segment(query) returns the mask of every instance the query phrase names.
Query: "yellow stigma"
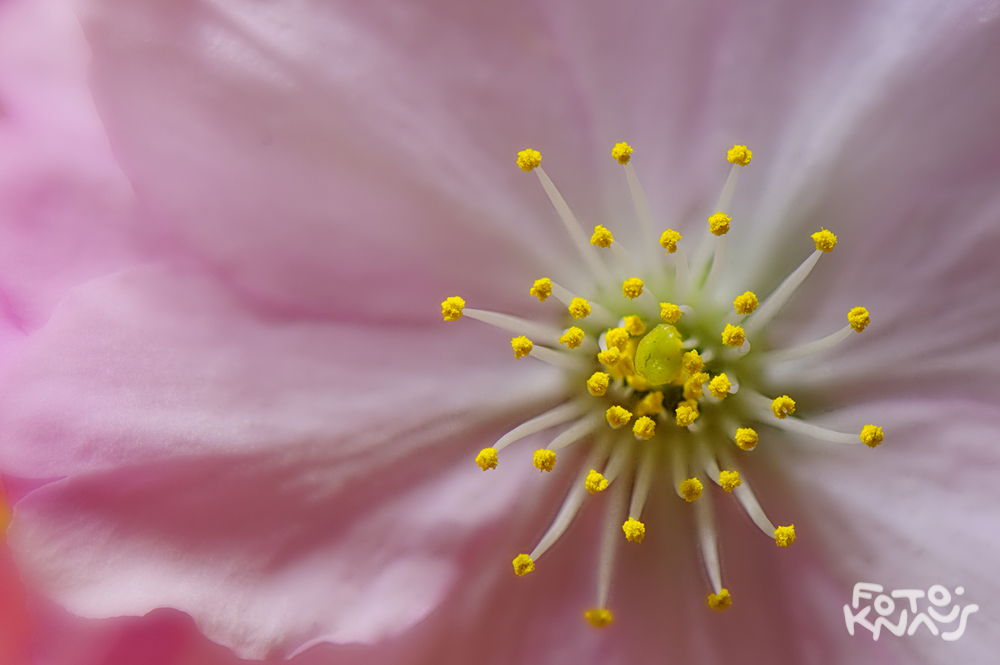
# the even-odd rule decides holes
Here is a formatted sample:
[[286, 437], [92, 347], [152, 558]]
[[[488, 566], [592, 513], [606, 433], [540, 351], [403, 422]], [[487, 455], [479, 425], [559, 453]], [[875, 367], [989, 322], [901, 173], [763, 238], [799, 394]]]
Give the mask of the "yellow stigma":
[[883, 428], [870, 424], [864, 426], [860, 435], [861, 441], [870, 448], [874, 448], [883, 442], [884, 437], [882, 429]]
[[732, 471], [724, 470], [720, 472], [719, 481], [720, 486], [727, 492], [730, 493], [742, 483], [738, 471]]
[[731, 347], [738, 347], [742, 346], [745, 340], [745, 333], [743, 328], [739, 326], [734, 326], [731, 324], [727, 324], [721, 335], [723, 343]]
[[580, 319], [585, 318], [590, 315], [592, 310], [591, 306], [587, 300], [581, 297], [573, 298], [568, 308], [568, 311], [574, 319]]
[[621, 351], [616, 347], [611, 347], [598, 353], [598, 360], [601, 364], [612, 367], [618, 363], [621, 358]]
[[775, 540], [776, 544], [780, 547], [787, 547], [793, 543], [795, 539], [794, 525], [787, 526], [779, 526], [774, 530]]
[[704, 372], [696, 372], [688, 377], [683, 386], [683, 395], [685, 400], [699, 400], [703, 395], [702, 387], [709, 379], [709, 375]]
[[623, 530], [628, 541], [632, 542], [641, 543], [645, 534], [645, 527], [643, 523], [630, 517], [623, 525]]
[[514, 572], [518, 576], [523, 576], [533, 571], [534, 569], [534, 562], [528, 554], [521, 553], [513, 561]]
[[584, 615], [589, 624], [596, 628], [603, 628], [612, 623], [613, 619], [612, 613], [606, 609], [599, 609], [595, 608], [586, 611]]
[[558, 342], [565, 345], [570, 349], [574, 349], [579, 347], [583, 341], [585, 336], [583, 330], [577, 327], [570, 327], [563, 335], [558, 338]]
[[608, 349], [614, 348], [624, 352], [631, 334], [624, 328], [614, 328], [607, 331], [605, 338]]
[[540, 471], [551, 472], [554, 467], [556, 460], [556, 454], [554, 451], [546, 449], [539, 449], [534, 452], [533, 459], [534, 466]]
[[625, 165], [629, 162], [633, 149], [630, 145], [624, 142], [619, 142], [613, 147], [612, 154], [613, 158], [621, 165]]
[[482, 449], [476, 458], [476, 464], [484, 471], [496, 468], [498, 460], [497, 450], [491, 447]]
[[698, 403], [693, 399], [689, 399], [680, 403], [675, 412], [677, 424], [681, 426], [688, 426], [694, 423], [699, 416]]
[[641, 336], [645, 331], [645, 326], [641, 318], [636, 315], [624, 317], [624, 327], [629, 334], [633, 336]]
[[680, 307], [674, 304], [665, 302], [659, 303], [661, 308], [660, 313], [661, 319], [665, 322], [671, 324], [676, 323], [682, 313]]
[[442, 303], [442, 312], [444, 321], [456, 321], [462, 317], [462, 313], [466, 302], [460, 297], [448, 297]]
[[699, 479], [693, 477], [685, 480], [680, 483], [679, 488], [681, 494], [687, 502], [692, 502], [696, 500], [701, 496], [703, 489], [703, 485]]
[[743, 450], [750, 451], [754, 449], [758, 442], [758, 434], [753, 428], [738, 428], [735, 437], [736, 444]]
[[635, 348], [634, 365], [637, 372], [647, 379], [649, 385], [662, 386], [674, 381], [680, 376], [682, 369], [682, 337], [676, 328], [669, 324], [659, 324], [654, 328], [639, 341]]
[[625, 280], [623, 284], [623, 296], [633, 299], [641, 295], [643, 291], [643, 281], [637, 277], [632, 277]]
[[514, 337], [510, 342], [515, 353], [515, 358], [518, 359], [523, 357], [529, 355], [533, 347], [533, 343], [526, 336]]
[[550, 278], [542, 278], [535, 281], [529, 292], [533, 296], [537, 297], [540, 302], [544, 302], [551, 294], [552, 290], [552, 284]]
[[650, 418], [646, 416], [642, 416], [636, 421], [633, 427], [633, 434], [637, 439], [646, 440], [650, 439], [655, 434], [655, 422]]
[[658, 391], [652, 391], [647, 393], [645, 397], [638, 403], [635, 410], [635, 414], [639, 416], [652, 416], [658, 414], [662, 409], [662, 405], [664, 397], [662, 392]]
[[735, 145], [727, 151], [727, 159], [730, 163], [737, 164], [744, 166], [748, 165], [752, 158], [752, 151], [745, 145]]
[[856, 307], [851, 309], [848, 315], [848, 320], [852, 329], [860, 334], [867, 326], [870, 322], [870, 317], [868, 311], [863, 307]]
[[710, 608], [714, 610], [724, 610], [730, 606], [732, 601], [730, 593], [727, 589], [722, 588], [718, 594], [713, 593], [708, 596], [707, 601]]
[[772, 412], [776, 418], [783, 419], [795, 412], [796, 403], [789, 396], [785, 395], [774, 399], [771, 406]]
[[608, 482], [602, 474], [593, 469], [591, 469], [585, 481], [585, 487], [591, 494], [605, 490], [608, 486]]
[[734, 299], [734, 306], [738, 314], [749, 314], [756, 310], [759, 304], [757, 296], [753, 292], [748, 291]]
[[709, 383], [709, 390], [711, 395], [716, 398], [721, 400], [727, 396], [732, 385], [725, 373], [722, 373], [713, 378]]
[[828, 253], [832, 251], [836, 245], [837, 241], [837, 237], [831, 231], [824, 229], [820, 229], [822, 230], [811, 235], [811, 237], [815, 243], [816, 249]]
[[517, 165], [525, 172], [529, 172], [540, 165], [541, 159], [541, 153], [532, 149], [527, 149], [522, 151], [518, 152]]
[[681, 234], [669, 228], [661, 234], [660, 243], [662, 248], [666, 249], [668, 254], [676, 253], [677, 248], [677, 244], [682, 238]]
[[596, 225], [591, 238], [591, 244], [603, 248], [608, 248], [614, 240], [613, 234], [608, 229], [601, 225]]
[[711, 233], [717, 236], [725, 235], [730, 229], [730, 224], [731, 218], [722, 212], [717, 212], [708, 218]]
[[606, 412], [606, 420], [613, 429], [617, 429], [627, 424], [632, 419], [632, 413], [626, 409], [617, 405], [609, 408]]
[[689, 374], [694, 374], [698, 372], [702, 369], [704, 363], [699, 353], [695, 348], [682, 356], [682, 363], [683, 369]]
[[610, 377], [608, 374], [601, 372], [596, 372], [587, 380], [586, 384], [588, 391], [592, 396], [603, 396], [606, 392], [609, 385]]

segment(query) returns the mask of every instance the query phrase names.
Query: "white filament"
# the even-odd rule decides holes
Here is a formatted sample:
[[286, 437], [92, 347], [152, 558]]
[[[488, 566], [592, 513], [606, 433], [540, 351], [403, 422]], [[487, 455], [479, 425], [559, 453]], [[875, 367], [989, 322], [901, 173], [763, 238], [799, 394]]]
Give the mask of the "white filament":
[[558, 435], [547, 447], [550, 450], [557, 451], [576, 442], [599, 427], [604, 418], [601, 413], [597, 412], [583, 417]]
[[629, 162], [624, 165], [625, 172], [639, 223], [643, 247], [647, 248], [646, 257], [647, 265], [654, 265], [654, 247], [658, 240], [654, 228], [652, 216], [648, 201], [632, 164]]
[[[600, 324], [609, 326], [613, 324], [615, 317], [606, 309], [600, 305], [588, 300], [591, 308], [591, 314]], [[552, 292], [554, 297], [567, 307], [571, 304], [573, 300], [579, 296], [551, 280]]]
[[534, 345], [529, 353], [530, 356], [554, 366], [565, 369], [578, 371], [583, 369], [586, 364], [586, 359], [572, 355], [566, 352], [550, 349], [542, 346]]
[[493, 447], [499, 452], [508, 445], [527, 436], [563, 423], [578, 417], [588, 410], [583, 402], [567, 402], [521, 424], [502, 436]]
[[695, 523], [704, 564], [715, 594], [720, 593], [722, 588], [721, 577], [721, 571], [717, 546], [716, 534], [710, 496], [710, 492], [705, 491], [699, 499], [694, 502]]
[[555, 519], [538, 544], [530, 554], [531, 559], [536, 560], [541, 556], [558, 540], [568, 527], [579, 510], [588, 491], [584, 485], [590, 469], [599, 466], [600, 461], [606, 456], [606, 446], [596, 446], [588, 461], [583, 467], [579, 476], [572, 486], [566, 498]]
[[842, 329], [832, 334], [815, 341], [791, 348], [767, 352], [760, 356], [762, 363], [768, 364], [799, 359], [830, 349], [848, 338], [853, 330], [851, 326], [847, 325]]
[[540, 343], [555, 343], [562, 332], [557, 328], [514, 316], [480, 309], [464, 308], [463, 315], [513, 333], [526, 336], [533, 341], [545, 340]]
[[852, 444], [861, 443], [860, 434], [842, 433], [805, 422], [791, 416], [787, 416], [783, 419], [775, 418], [771, 407], [771, 400], [757, 392], [745, 389], [742, 394], [747, 399], [757, 408], [757, 419], [761, 422], [783, 430], [830, 442]]
[[646, 445], [639, 463], [636, 479], [631, 498], [629, 512], [629, 518], [639, 520], [647, 498], [655, 471], [655, 448], [650, 445]]
[[747, 323], [743, 326], [748, 337], [759, 331], [776, 315], [802, 282], [806, 279], [813, 268], [816, 264], [823, 252], [817, 249], [772, 292], [752, 315], [748, 318]]
[[[623, 522], [623, 516], [628, 487], [627, 478], [622, 478], [611, 491], [604, 519], [599, 557], [596, 607], [606, 609], [614, 566], [615, 553], [619, 542], [622, 538], [621, 526]], [[623, 449], [628, 447], [619, 445], [617, 449]], [[625, 469], [618, 469], [619, 472]]]

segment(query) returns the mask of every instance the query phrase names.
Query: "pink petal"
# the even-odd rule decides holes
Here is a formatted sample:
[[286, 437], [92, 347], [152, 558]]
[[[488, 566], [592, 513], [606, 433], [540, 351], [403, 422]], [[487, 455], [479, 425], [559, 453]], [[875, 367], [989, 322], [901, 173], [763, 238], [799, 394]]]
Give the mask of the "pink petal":
[[428, 615], [454, 582], [467, 537], [506, 512], [534, 470], [521, 450], [504, 463], [505, 473], [483, 474], [472, 461], [477, 451], [498, 436], [498, 420], [531, 403], [542, 409], [560, 391], [559, 376], [541, 363], [523, 364], [484, 348], [481, 329], [472, 336], [422, 328], [386, 329], [286, 322], [254, 314], [210, 281], [189, 273], [151, 269], [123, 273], [79, 287], [34, 337], [22, 363], [13, 368], [3, 402], [3, 466], [10, 473], [28, 478], [62, 478], [29, 493], [17, 504], [10, 539], [30, 580], [77, 614], [92, 617], [143, 613], [167, 605], [190, 613], [204, 633], [245, 657], [286, 656], [315, 641], [368, 642], [399, 632]]
[[[242, 3], [174, 2], [137, 3], [109, 1], [92, 3], [84, 22], [95, 59], [93, 81], [111, 141], [142, 202], [144, 214], [162, 244], [191, 253], [247, 289], [293, 311], [386, 321], [432, 321], [436, 303], [457, 289], [507, 310], [523, 301], [531, 280], [559, 267], [575, 275], [562, 228], [533, 175], [521, 173], [515, 166], [516, 151], [533, 144], [552, 154], [553, 171], [586, 172], [589, 149], [578, 140], [586, 121], [563, 63], [546, 40], [544, 21], [532, 3], [459, 12], [399, 3], [394, 10], [365, 5], [364, 9], [319, 2], [250, 7]], [[590, 210], [589, 183], [575, 177], [574, 205]]]
[[88, 49], [75, 16], [67, 3], [17, 0], [0, 5], [0, 290], [0, 311], [8, 326], [22, 334], [44, 324], [53, 305], [78, 283], [129, 264], [134, 253], [125, 234], [132, 201], [131, 188], [117, 167], [87, 88]]

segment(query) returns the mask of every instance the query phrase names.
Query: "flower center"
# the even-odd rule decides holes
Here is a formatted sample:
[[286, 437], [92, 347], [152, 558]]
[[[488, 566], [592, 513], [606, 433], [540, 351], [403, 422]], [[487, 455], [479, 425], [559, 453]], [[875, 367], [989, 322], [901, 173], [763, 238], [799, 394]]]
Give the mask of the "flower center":
[[548, 277], [535, 280], [528, 293], [544, 303], [551, 298], [563, 304], [566, 329], [495, 312], [470, 308], [456, 295], [441, 303], [444, 321], [457, 321], [465, 315], [514, 333], [511, 344], [516, 360], [529, 356], [562, 368], [574, 389], [564, 403], [519, 425], [477, 455], [476, 462], [484, 471], [497, 468], [501, 450], [531, 434], [562, 427], [546, 447], [536, 450], [532, 460], [541, 473], [553, 471], [559, 451], [570, 445], [589, 446], [589, 454], [552, 525], [530, 554], [519, 553], [512, 563], [518, 577], [533, 571], [537, 560], [560, 539], [588, 495], [609, 492], [595, 606], [583, 614], [594, 627], [605, 627], [613, 620], [608, 605], [614, 554], [623, 533], [627, 542], [642, 543], [647, 527], [640, 519], [651, 487], [657, 480], [672, 485], [678, 497], [692, 505], [699, 546], [712, 588], [706, 600], [712, 609], [726, 609], [733, 599], [723, 584], [710, 493], [704, 489], [711, 482], [736, 498], [756, 525], [781, 548], [795, 542], [794, 525], [774, 527], [740, 472], [741, 457], [756, 449], [760, 424], [836, 443], [863, 443], [873, 448], [884, 440], [881, 428], [866, 424], [859, 435], [832, 431], [793, 417], [797, 406], [790, 396], [765, 397], [763, 378], [770, 368], [823, 352], [869, 325], [869, 314], [862, 306], [851, 309], [846, 327], [810, 344], [782, 350], [767, 349], [765, 327], [804, 281], [821, 256], [835, 248], [838, 238], [825, 228], [811, 235], [816, 249], [761, 303], [754, 292], [723, 294], [716, 285], [725, 268], [731, 204], [739, 170], [750, 163], [753, 153], [745, 146], [734, 146], [726, 155], [732, 166], [701, 243], [690, 260], [682, 247], [682, 235], [670, 228], [658, 235], [666, 260], [656, 250], [655, 223], [631, 160], [632, 148], [624, 142], [613, 146], [612, 157], [624, 167], [644, 247], [636, 259], [615, 239], [611, 229], [596, 225], [588, 243], [580, 223], [541, 167], [541, 153], [530, 149], [518, 153], [518, 165], [524, 172], [535, 172], [593, 278], [589, 294], [576, 294]]

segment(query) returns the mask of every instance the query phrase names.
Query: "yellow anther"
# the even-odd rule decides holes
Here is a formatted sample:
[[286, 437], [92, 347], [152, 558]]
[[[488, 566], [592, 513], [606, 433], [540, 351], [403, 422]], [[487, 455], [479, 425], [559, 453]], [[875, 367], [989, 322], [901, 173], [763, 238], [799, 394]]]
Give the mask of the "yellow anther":
[[534, 562], [528, 554], [521, 553], [513, 561], [514, 573], [519, 576], [523, 576], [533, 571], [534, 569]]
[[650, 418], [646, 416], [642, 416], [636, 421], [633, 427], [633, 434], [637, 439], [646, 440], [650, 439], [655, 434], [655, 422]]
[[828, 253], [832, 251], [836, 245], [838, 237], [828, 230], [824, 229], [820, 229], [822, 230], [811, 235], [811, 237], [815, 243], [816, 249]]
[[633, 336], [641, 336], [645, 331], [645, 326], [641, 318], [636, 315], [624, 317], [624, 327], [629, 334]]
[[863, 307], [856, 307], [851, 309], [848, 315], [848, 320], [853, 330], [859, 333], [863, 331], [867, 327], [870, 322], [870, 317], [868, 311]]
[[610, 377], [608, 374], [601, 372], [596, 372], [587, 380], [586, 385], [589, 393], [594, 396], [603, 396], [606, 392], [609, 385]]
[[625, 351], [630, 335], [628, 331], [624, 328], [614, 328], [607, 331], [605, 338], [608, 349], [612, 348], [616, 348], [620, 351]]
[[541, 159], [541, 153], [531, 148], [518, 152], [517, 165], [525, 172], [529, 172], [540, 165]]
[[585, 318], [590, 315], [592, 310], [591, 306], [587, 300], [581, 297], [573, 298], [568, 308], [568, 311], [574, 319], [580, 319]]
[[612, 428], [617, 429], [627, 424], [632, 419], [632, 413], [623, 407], [615, 405], [606, 410], [606, 417], [607, 421]]
[[643, 293], [643, 281], [637, 277], [632, 277], [625, 280], [623, 284], [623, 295], [631, 299], [638, 297]]
[[591, 244], [603, 248], [608, 248], [614, 240], [613, 234], [606, 228], [602, 225], [596, 225], [591, 238]]
[[750, 451], [754, 449], [758, 442], [758, 434], [753, 428], [738, 428], [735, 437], [736, 444], [743, 450]]
[[682, 313], [680, 307], [671, 303], [662, 302], [660, 305], [660, 314], [661, 318], [664, 322], [672, 324], [677, 322]]
[[784, 395], [774, 399], [771, 406], [772, 411], [775, 417], [782, 419], [794, 413], [796, 405], [794, 400], [792, 400], [788, 395]]
[[623, 530], [628, 541], [633, 542], [640, 543], [643, 541], [645, 533], [645, 527], [643, 523], [630, 517], [623, 525]]
[[591, 469], [585, 481], [585, 487], [591, 494], [605, 490], [608, 486], [608, 480], [600, 473], [593, 469]]
[[694, 423], [700, 415], [697, 402], [693, 399], [689, 399], [679, 404], [675, 412], [677, 424], [681, 426], [688, 426]]
[[583, 341], [585, 336], [584, 331], [577, 327], [570, 327], [563, 335], [558, 338], [558, 342], [565, 345], [570, 349], [574, 349], [579, 347]]
[[713, 378], [709, 383], [709, 390], [711, 395], [716, 398], [721, 400], [727, 396], [732, 385], [725, 373], [722, 373]]
[[586, 611], [584, 615], [589, 624], [596, 628], [603, 628], [612, 623], [613, 619], [612, 613], [606, 609], [599, 609], [595, 608]]
[[476, 458], [476, 464], [484, 471], [496, 468], [498, 461], [497, 450], [491, 447], [482, 449]]
[[721, 212], [717, 212], [708, 218], [711, 233], [717, 236], [725, 235], [730, 229], [730, 224], [731, 218], [727, 215]]
[[635, 414], [639, 416], [652, 416], [658, 414], [662, 409], [663, 397], [663, 393], [659, 391], [651, 391], [636, 405]]
[[724, 610], [730, 606], [732, 601], [730, 593], [727, 589], [723, 588], [718, 594], [713, 593], [708, 595], [707, 600], [709, 607], [715, 610]]
[[546, 449], [539, 449], [534, 452], [533, 459], [534, 466], [540, 471], [551, 472], [554, 467], [556, 460], [556, 454], [554, 451]]
[[731, 347], [738, 347], [742, 346], [745, 340], [745, 333], [743, 328], [739, 326], [734, 326], [731, 324], [727, 324], [724, 330], [721, 334], [723, 343]]
[[731, 493], [735, 488], [742, 484], [738, 471], [732, 471], [724, 470], [720, 472], [719, 481], [720, 486], [727, 492]]
[[709, 381], [709, 375], [704, 372], [697, 372], [690, 376], [685, 382], [683, 388], [683, 395], [685, 400], [699, 400], [703, 395], [702, 385]]
[[660, 241], [661, 247], [667, 250], [667, 253], [674, 253], [677, 249], [677, 244], [682, 238], [681, 234], [671, 229], [666, 229], [661, 235]]
[[751, 160], [753, 155], [751, 150], [745, 145], [735, 145], [727, 151], [727, 160], [731, 163], [738, 164], [741, 166], [747, 166]]
[[544, 302], [551, 294], [552, 290], [552, 281], [548, 278], [542, 278], [535, 281], [529, 292], [533, 296], [537, 297], [540, 302]]
[[774, 532], [776, 544], [780, 547], [787, 547], [795, 541], [795, 536], [794, 525], [787, 526], [780, 526], [776, 528]]
[[679, 488], [681, 494], [687, 502], [692, 502], [696, 500], [701, 496], [703, 489], [703, 485], [699, 479], [693, 477], [685, 480], [680, 483]]
[[463, 310], [466, 302], [460, 297], [447, 297], [442, 303], [442, 312], [444, 321], [456, 321], [462, 317]]
[[621, 165], [625, 165], [629, 162], [633, 149], [630, 145], [624, 142], [619, 142], [613, 147], [612, 154], [613, 158]]
[[648, 390], [649, 384], [647, 380], [643, 376], [636, 374], [628, 374], [625, 378], [628, 385], [636, 391], [640, 392]]
[[748, 291], [734, 299], [734, 306], [738, 314], [749, 314], [756, 310], [759, 304], [757, 296], [753, 292]]
[[883, 428], [870, 424], [864, 426], [860, 435], [861, 441], [866, 444], [869, 448], [875, 448], [884, 441]]
[[611, 347], [598, 353], [598, 361], [602, 364], [611, 367], [617, 364], [621, 358], [621, 351], [616, 347]]
[[515, 358], [518, 359], [523, 357], [529, 355], [533, 347], [533, 343], [526, 336], [514, 337], [510, 342], [515, 353]]
[[682, 368], [689, 374], [694, 374], [699, 372], [702, 368], [704, 364], [699, 352], [695, 349], [685, 353], [682, 358]]

